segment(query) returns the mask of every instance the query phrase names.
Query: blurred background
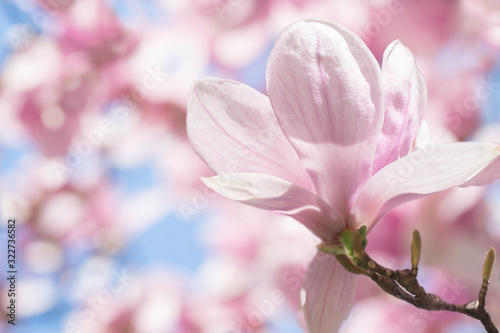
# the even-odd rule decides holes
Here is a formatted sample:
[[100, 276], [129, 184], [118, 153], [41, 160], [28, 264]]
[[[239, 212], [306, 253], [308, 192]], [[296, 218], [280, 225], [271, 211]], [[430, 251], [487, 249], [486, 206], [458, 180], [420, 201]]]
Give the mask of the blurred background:
[[[299, 307], [300, 285], [318, 241], [296, 221], [227, 201], [204, 187], [198, 177], [213, 175], [192, 150], [185, 134], [186, 98], [193, 80], [206, 76], [234, 79], [265, 92], [265, 66], [275, 38], [284, 27], [300, 18], [334, 19], [360, 35], [380, 62], [386, 45], [398, 38], [413, 51], [429, 90], [427, 120], [436, 141], [447, 142], [465, 140], [500, 141], [500, 2], [496, 0], [156, 0], [1, 0], [0, 5], [0, 70], [1, 226], [0, 235], [2, 278], [0, 282], [2, 311], [7, 312], [7, 219], [16, 218], [17, 317], [15, 327], [0, 320], [0, 332], [194, 333], [303, 332], [295, 316]], [[490, 187], [455, 189], [407, 204], [388, 213], [369, 236], [368, 253], [382, 263], [397, 268], [408, 268], [411, 231], [419, 227], [423, 237], [421, 280], [426, 289], [456, 303], [475, 299], [481, 283], [481, 268], [486, 251], [494, 246], [500, 254], [500, 187], [498, 182]], [[361, 278], [356, 305], [342, 332], [484, 332], [481, 325], [460, 315], [421, 311], [381, 293], [369, 280]], [[496, 264], [487, 305], [496, 323], [500, 327], [500, 272]]]

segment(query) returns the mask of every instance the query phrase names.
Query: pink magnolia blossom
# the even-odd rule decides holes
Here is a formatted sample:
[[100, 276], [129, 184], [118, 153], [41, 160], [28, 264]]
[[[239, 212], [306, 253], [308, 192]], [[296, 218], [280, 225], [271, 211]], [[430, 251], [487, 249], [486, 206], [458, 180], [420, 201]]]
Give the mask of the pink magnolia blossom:
[[[194, 148], [201, 157], [218, 175], [203, 179], [206, 185], [227, 198], [293, 217], [326, 243], [338, 242], [338, 235], [347, 228], [356, 229], [363, 225], [371, 229], [381, 216], [399, 204], [459, 185], [484, 185], [500, 177], [500, 145], [493, 143], [460, 143], [436, 144], [425, 138], [422, 128], [427, 93], [424, 80], [415, 64], [412, 53], [399, 41], [392, 42], [385, 51], [382, 69], [360, 38], [341, 26], [328, 21], [305, 20], [292, 24], [279, 35], [269, 59], [266, 74], [268, 97], [241, 83], [213, 78], [202, 79], [193, 86], [188, 103], [188, 134]], [[336, 332], [353, 305], [358, 278], [344, 269], [333, 256], [318, 252], [304, 280], [305, 300], [303, 307], [306, 324], [310, 333]]]
[[429, 92], [428, 101], [428, 116], [425, 120], [435, 127], [440, 127], [459, 140], [467, 139], [480, 125], [480, 104], [492, 94], [491, 82], [487, 79], [497, 58], [499, 41], [498, 35], [500, 2], [487, 0], [475, 1], [464, 0], [460, 1], [434, 0], [412, 1], [387, 1], [370, 2], [371, 12], [370, 18], [354, 26], [354, 31], [358, 31], [376, 57], [380, 59], [386, 45], [397, 37], [412, 50], [426, 79]]

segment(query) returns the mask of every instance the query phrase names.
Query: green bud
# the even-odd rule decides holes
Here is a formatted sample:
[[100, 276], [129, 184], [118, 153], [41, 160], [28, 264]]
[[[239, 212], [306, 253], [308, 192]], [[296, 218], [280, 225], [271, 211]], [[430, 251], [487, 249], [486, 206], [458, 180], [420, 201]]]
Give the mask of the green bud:
[[490, 278], [495, 260], [495, 251], [492, 247], [488, 252], [486, 256], [484, 261], [482, 274], [483, 278], [483, 282], [488, 282], [489, 278]]
[[344, 246], [346, 253], [349, 257], [352, 257], [353, 251], [353, 240], [355, 231], [351, 229], [346, 229], [339, 235], [339, 239], [343, 246]]
[[345, 252], [349, 257], [354, 258], [360, 255], [366, 247], [367, 243], [366, 234], [367, 236], [367, 227], [362, 225], [359, 230], [346, 229], [339, 235], [339, 239], [343, 246], [344, 246]]
[[421, 236], [418, 230], [416, 228], [413, 232], [412, 236], [411, 251], [411, 259], [412, 269], [417, 269], [419, 264], [421, 253], [421, 246], [422, 248], [421, 241]]
[[368, 242], [366, 236], [367, 238], [367, 227], [364, 225], [358, 229], [358, 231], [362, 237], [362, 241], [363, 251], [366, 247]]
[[354, 258], [359, 258], [363, 255], [364, 251], [364, 248], [362, 244], [363, 242], [363, 237], [361, 233], [360, 232], [356, 232], [354, 233], [353, 244], [353, 252]]
[[323, 243], [322, 243], [317, 246], [317, 247], [319, 250], [325, 253], [333, 255], [342, 255], [346, 254], [344, 247], [340, 245], [335, 244]]

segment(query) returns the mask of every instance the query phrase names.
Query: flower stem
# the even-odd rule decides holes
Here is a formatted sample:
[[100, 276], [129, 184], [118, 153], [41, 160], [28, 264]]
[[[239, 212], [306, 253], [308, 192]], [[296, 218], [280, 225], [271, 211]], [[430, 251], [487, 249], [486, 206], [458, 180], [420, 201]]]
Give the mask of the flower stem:
[[[485, 307], [485, 301], [489, 283], [488, 278], [483, 271], [483, 282], [479, 292], [478, 299], [459, 305], [451, 303], [445, 301], [437, 295], [426, 292], [424, 288], [420, 285], [417, 278], [418, 270], [417, 249], [420, 253], [420, 237], [415, 237], [416, 233], [414, 232], [412, 247], [412, 268], [403, 270], [393, 270], [379, 264], [368, 255], [364, 250], [351, 257], [352, 264], [360, 268], [361, 274], [368, 276], [383, 290], [387, 293], [393, 296], [413, 305], [418, 308], [433, 311], [447, 311], [461, 313], [480, 321], [488, 333], [499, 333]], [[494, 258], [494, 250], [491, 256], [491, 249], [485, 260], [485, 265], [493, 266]]]

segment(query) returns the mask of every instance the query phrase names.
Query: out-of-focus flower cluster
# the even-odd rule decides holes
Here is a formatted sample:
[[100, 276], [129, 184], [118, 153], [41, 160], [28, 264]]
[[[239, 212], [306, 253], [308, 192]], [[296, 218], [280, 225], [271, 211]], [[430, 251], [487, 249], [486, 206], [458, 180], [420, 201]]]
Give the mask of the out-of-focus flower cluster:
[[[39, 332], [201, 332], [205, 333], [252, 332], [300, 332], [300, 287], [318, 240], [291, 219], [227, 202], [202, 185], [198, 177], [214, 174], [198, 158], [187, 141], [185, 122], [187, 95], [193, 79], [210, 75], [235, 79], [265, 91], [265, 64], [274, 39], [284, 27], [295, 20], [308, 17], [336, 20], [360, 35], [380, 61], [386, 45], [398, 38], [414, 52], [418, 66], [422, 69], [429, 91], [427, 121], [434, 138], [442, 142], [475, 139], [500, 142], [500, 6], [497, 1], [323, 0], [208, 0], [172, 1], [39, 0], [1, 2], [3, 48], [0, 63], [0, 117], [2, 205], [2, 227], [8, 218], [17, 218], [18, 301], [19, 326]], [[500, 248], [500, 188], [498, 184], [482, 189], [456, 189], [405, 205], [386, 215], [370, 235], [368, 249], [371, 256], [395, 267], [408, 267], [411, 229], [420, 228], [423, 237], [422, 274], [424, 286], [451, 301], [464, 302], [476, 297], [484, 253], [491, 246]], [[482, 330], [475, 322], [448, 314], [422, 312], [380, 293], [368, 279], [362, 279], [355, 309], [341, 332], [457, 332], [459, 327]], [[487, 306], [499, 326], [500, 273], [496, 265]], [[3, 310], [6, 299], [6, 285], [2, 285]]]

